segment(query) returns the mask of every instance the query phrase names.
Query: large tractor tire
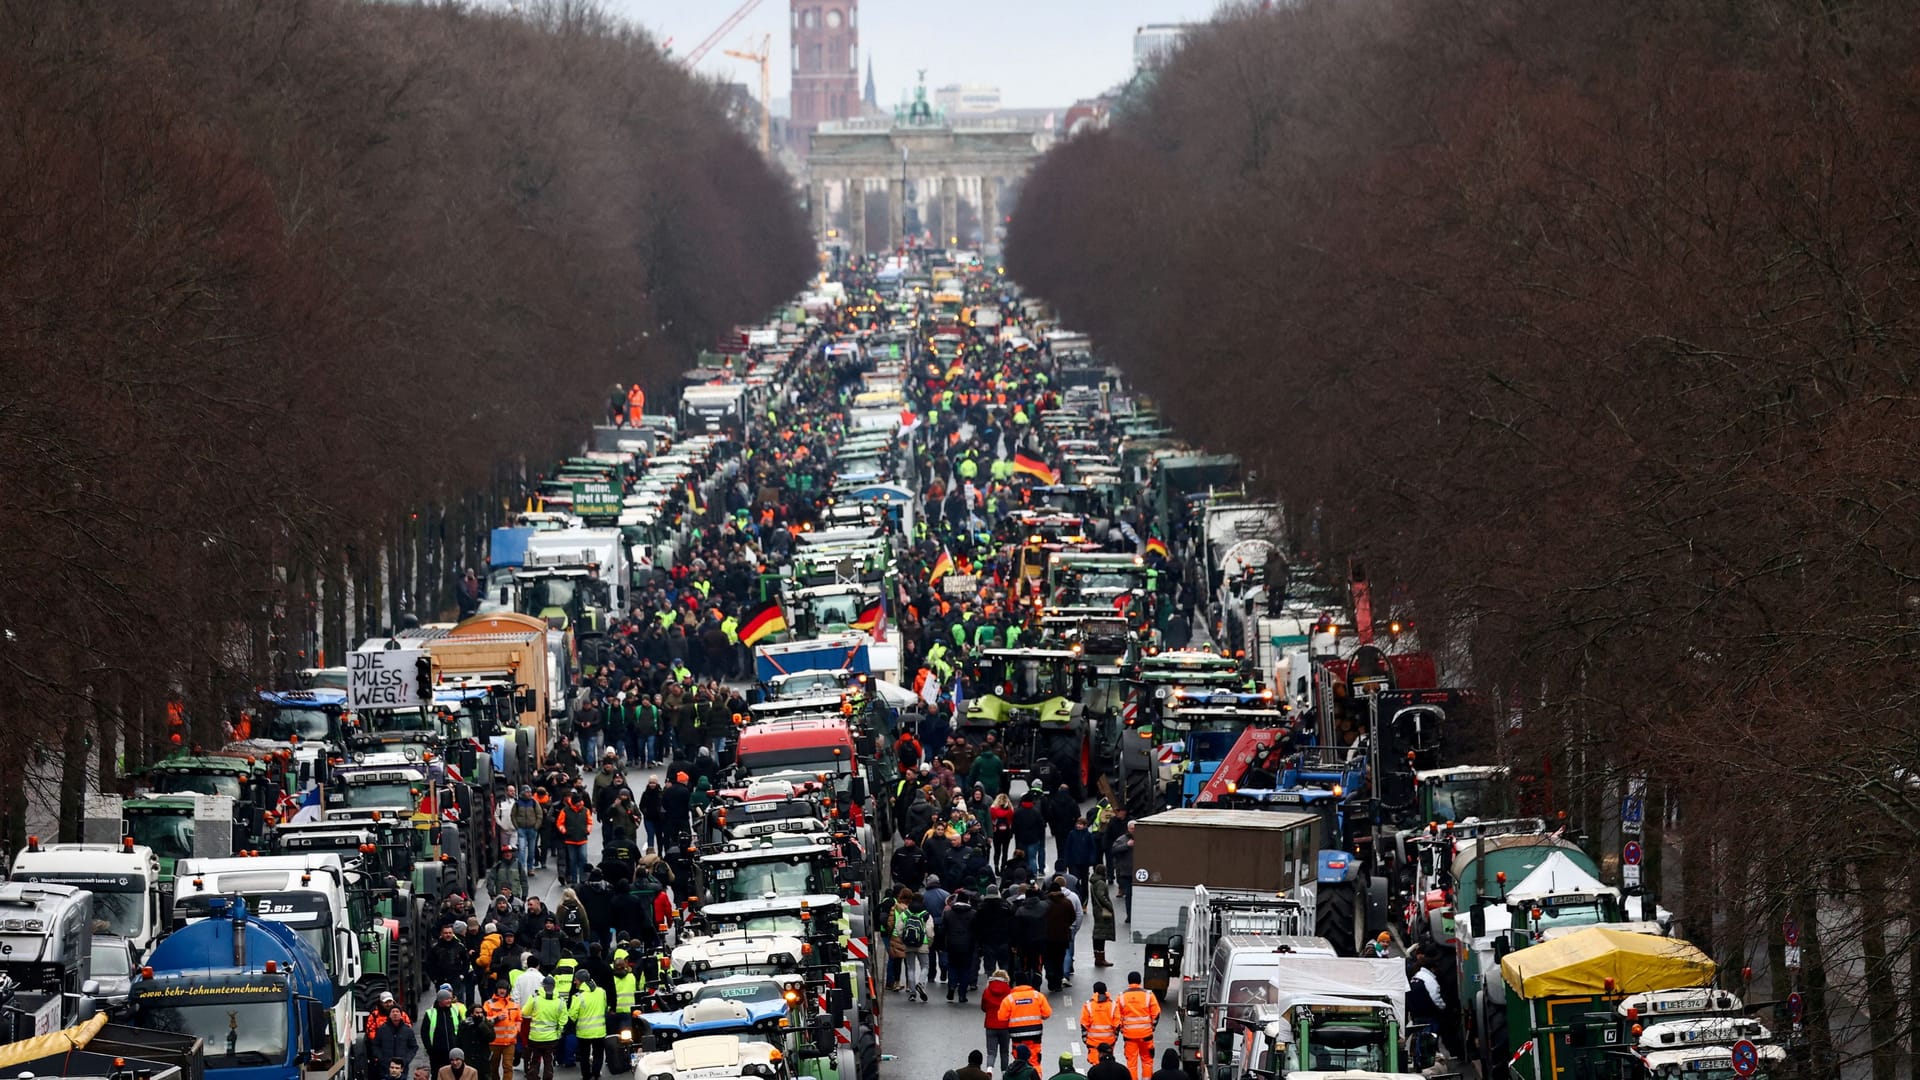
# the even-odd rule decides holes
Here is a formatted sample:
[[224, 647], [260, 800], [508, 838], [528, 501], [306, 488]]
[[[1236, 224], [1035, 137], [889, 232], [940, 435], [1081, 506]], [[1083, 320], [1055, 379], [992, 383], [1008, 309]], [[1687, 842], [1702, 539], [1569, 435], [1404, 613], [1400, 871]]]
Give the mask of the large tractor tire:
[[858, 1059], [852, 1047], [843, 1045], [837, 1048], [835, 1056], [835, 1066], [834, 1075], [837, 1080], [858, 1080]]
[[1474, 1026], [1474, 1044], [1484, 1077], [1497, 1077], [1507, 1075], [1512, 1052], [1508, 1045], [1506, 1016], [1503, 1009], [1493, 1004], [1483, 990], [1475, 999], [1473, 1013], [1476, 1022]]
[[1364, 910], [1360, 906], [1361, 899], [1354, 883], [1321, 883], [1316, 888], [1315, 933], [1330, 943], [1338, 955], [1345, 957], [1359, 956], [1365, 939], [1366, 925]]

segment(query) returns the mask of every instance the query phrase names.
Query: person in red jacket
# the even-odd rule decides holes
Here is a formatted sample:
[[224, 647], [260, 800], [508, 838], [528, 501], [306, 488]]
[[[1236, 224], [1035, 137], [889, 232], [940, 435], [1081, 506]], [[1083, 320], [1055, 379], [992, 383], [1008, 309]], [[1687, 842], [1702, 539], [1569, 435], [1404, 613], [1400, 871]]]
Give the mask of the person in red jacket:
[[1011, 1043], [1007, 1024], [1000, 1016], [1000, 1006], [1012, 987], [1008, 974], [1005, 970], [995, 969], [980, 996], [980, 1006], [984, 1014], [986, 1060], [989, 1068], [993, 1068], [997, 1054], [998, 1068], [1004, 1071], [1011, 1064]]

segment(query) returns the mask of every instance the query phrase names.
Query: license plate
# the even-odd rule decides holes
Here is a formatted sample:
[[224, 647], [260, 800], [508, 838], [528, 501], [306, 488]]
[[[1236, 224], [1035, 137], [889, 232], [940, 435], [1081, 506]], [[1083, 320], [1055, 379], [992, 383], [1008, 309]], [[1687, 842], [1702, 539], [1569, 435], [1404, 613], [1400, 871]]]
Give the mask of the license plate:
[[711, 873], [712, 878], [717, 881], [730, 880], [736, 876], [736, 870], [732, 868], [715, 868]]

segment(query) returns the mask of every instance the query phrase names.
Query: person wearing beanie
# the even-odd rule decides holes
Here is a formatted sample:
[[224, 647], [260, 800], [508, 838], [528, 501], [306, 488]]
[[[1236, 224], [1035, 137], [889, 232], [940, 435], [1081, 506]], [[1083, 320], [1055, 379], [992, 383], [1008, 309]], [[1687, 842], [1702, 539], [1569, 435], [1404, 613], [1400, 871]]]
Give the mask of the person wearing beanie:
[[466, 1051], [457, 1047], [451, 1051], [448, 1064], [440, 1068], [436, 1074], [436, 1080], [469, 1080], [477, 1076], [477, 1072], [469, 1069], [466, 1063]]
[[1058, 1060], [1058, 1071], [1049, 1078], [1049, 1080], [1088, 1080], [1085, 1076], [1075, 1071], [1075, 1059], [1073, 1054], [1070, 1050], [1061, 1053]]
[[1080, 1015], [1080, 1024], [1083, 1038], [1087, 1047], [1088, 1062], [1090, 1066], [1114, 1057], [1121, 1019], [1119, 1003], [1109, 996], [1107, 984], [1103, 981], [1093, 983], [1093, 994], [1083, 1005]]

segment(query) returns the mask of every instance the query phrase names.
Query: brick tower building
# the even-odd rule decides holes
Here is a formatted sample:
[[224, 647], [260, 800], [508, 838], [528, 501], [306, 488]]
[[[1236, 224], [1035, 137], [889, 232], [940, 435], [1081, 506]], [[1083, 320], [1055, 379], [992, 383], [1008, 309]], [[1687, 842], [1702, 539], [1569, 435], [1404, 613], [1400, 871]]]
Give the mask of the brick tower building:
[[796, 148], [804, 153], [810, 133], [822, 123], [861, 115], [857, 22], [857, 0], [791, 0], [791, 120], [788, 130]]

